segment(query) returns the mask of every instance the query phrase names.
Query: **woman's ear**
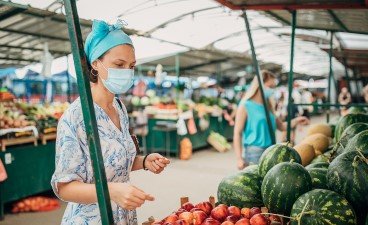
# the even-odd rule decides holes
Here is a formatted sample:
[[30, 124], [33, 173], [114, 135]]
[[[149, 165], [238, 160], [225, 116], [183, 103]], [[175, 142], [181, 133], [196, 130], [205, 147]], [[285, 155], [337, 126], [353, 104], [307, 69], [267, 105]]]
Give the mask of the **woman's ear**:
[[97, 70], [98, 69], [97, 64], [98, 61], [96, 59], [93, 63], [92, 61], [91, 67], [95, 70]]

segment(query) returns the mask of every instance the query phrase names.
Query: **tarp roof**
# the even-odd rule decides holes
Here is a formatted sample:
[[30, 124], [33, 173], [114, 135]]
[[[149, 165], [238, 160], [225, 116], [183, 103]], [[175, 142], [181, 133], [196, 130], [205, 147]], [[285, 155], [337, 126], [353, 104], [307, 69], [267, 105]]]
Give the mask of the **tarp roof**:
[[[200, 49], [211, 50], [216, 49], [228, 53], [236, 52], [244, 55], [244, 61], [250, 58], [248, 40], [244, 31], [245, 27], [240, 11], [233, 11], [212, 0], [152, 0], [118, 1], [110, 0], [98, 1], [78, 0], [77, 4], [80, 18], [94, 18], [103, 19], [113, 22], [118, 16], [128, 22], [127, 28], [132, 30], [139, 36], [132, 36], [137, 48], [142, 44], [151, 42], [137, 52], [137, 59], [159, 59], [163, 55], [173, 55], [177, 52], [194, 51]], [[277, 20], [269, 15], [261, 12], [251, 11], [248, 14], [253, 32], [253, 36], [259, 60], [282, 65], [284, 73], [289, 70], [290, 46], [290, 27], [285, 26], [285, 21]], [[298, 34], [295, 51], [296, 55], [294, 68], [296, 73], [318, 76], [327, 76], [329, 71], [328, 60], [328, 54], [320, 48], [325, 47], [329, 40], [327, 32], [312, 30], [297, 30]], [[53, 0], [38, 1], [32, 0], [13, 0], [24, 3], [29, 3], [38, 7], [47, 7]], [[340, 62], [334, 60], [334, 70], [337, 75], [344, 75], [344, 69]], [[343, 0], [335, 0], [333, 1], [323, 1], [327, 4], [348, 4]], [[349, 3], [355, 7], [362, 6], [361, 0], [354, 0]], [[342, 33], [336, 33], [334, 48], [340, 47], [337, 37]], [[297, 1], [284, 0], [283, 2], [291, 7]], [[320, 42], [311, 41], [304, 37], [316, 37]], [[253, 4], [264, 3], [268, 1], [256, 1], [252, 0]], [[173, 49], [169, 51], [165, 50], [169, 45]], [[235, 1], [226, 0], [227, 3], [244, 1]], [[152, 52], [142, 57], [144, 52]], [[311, 4], [318, 1], [308, 0]], [[344, 43], [344, 37], [340, 37]], [[161, 43], [163, 47], [157, 47]], [[134, 39], [139, 40], [136, 44]]]

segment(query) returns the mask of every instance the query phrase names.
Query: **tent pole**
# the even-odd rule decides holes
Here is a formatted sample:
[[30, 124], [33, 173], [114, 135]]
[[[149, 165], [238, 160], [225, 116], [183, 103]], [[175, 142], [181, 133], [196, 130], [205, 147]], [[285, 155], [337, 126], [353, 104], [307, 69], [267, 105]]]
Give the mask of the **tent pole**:
[[258, 63], [256, 54], [253, 42], [250, 25], [248, 19], [245, 9], [243, 12], [243, 17], [245, 22], [249, 43], [251, 48], [252, 56], [253, 66], [255, 70], [259, 85], [260, 92], [262, 97], [263, 105], [267, 122], [272, 144], [276, 143], [275, 137], [275, 133], [271, 123], [270, 114], [273, 112], [269, 112], [267, 100], [264, 93], [264, 87], [262, 75], [260, 72], [259, 64]]
[[294, 11], [292, 11], [292, 25], [291, 42], [290, 61], [290, 65], [288, 83], [288, 104], [287, 129], [287, 141], [290, 142], [291, 140], [291, 124], [293, 108], [293, 104], [294, 104], [292, 96], [293, 90], [293, 83], [294, 79], [293, 75], [294, 75], [293, 67], [294, 61], [295, 41], [295, 33], [297, 20], [296, 22], [297, 14], [297, 13], [294, 9]]
[[180, 55], [178, 54], [176, 54], [175, 59], [175, 70], [177, 82], [176, 89], [176, 103], [178, 106], [179, 98], [180, 91], [179, 88], [179, 84], [180, 68]]
[[72, 49], [80, 96], [86, 132], [95, 180], [95, 184], [97, 193], [98, 204], [100, 211], [102, 225], [110, 225], [114, 224], [110, 199], [105, 172], [103, 156], [102, 157], [101, 148], [93, 102], [92, 98], [88, 73], [87, 62], [84, 51], [83, 42], [76, 4], [76, 0], [64, 0], [65, 5], [66, 17]]
[[345, 77], [347, 83], [347, 87], [349, 91], [350, 94], [352, 95], [351, 83], [350, 82], [348, 71], [348, 69], [346, 65], [347, 65], [346, 58], [343, 59], [344, 61]]
[[353, 70], [353, 73], [355, 81], [356, 89], [356, 93], [358, 98], [358, 102], [360, 102], [360, 95], [359, 86], [358, 79], [357, 70], [355, 67]]
[[70, 104], [72, 100], [71, 99], [71, 85], [70, 81], [69, 66], [68, 57], [66, 54], [67, 70], [67, 100]]
[[[327, 102], [330, 103], [331, 103], [331, 85], [333, 73], [332, 64], [332, 60], [333, 42], [333, 32], [331, 32], [330, 35], [330, 41], [329, 58], [329, 72], [328, 85]], [[331, 107], [329, 106], [327, 111], [326, 118], [327, 123], [331, 122], [330, 121], [330, 115]]]

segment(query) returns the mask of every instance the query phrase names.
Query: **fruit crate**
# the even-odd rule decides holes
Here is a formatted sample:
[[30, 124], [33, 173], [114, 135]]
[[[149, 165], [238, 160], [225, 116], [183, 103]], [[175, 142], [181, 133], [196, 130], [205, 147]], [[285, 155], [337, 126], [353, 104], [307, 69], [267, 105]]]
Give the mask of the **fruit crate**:
[[0, 139], [1, 149], [1, 151], [5, 151], [6, 149], [6, 147], [16, 145], [29, 143], [33, 143], [35, 147], [36, 145], [37, 147], [37, 137], [33, 136], [29, 136], [29, 137], [9, 138]]
[[[142, 225], [151, 225], [156, 221], [155, 218], [156, 217], [151, 216], [148, 220], [142, 223]], [[181, 197], [180, 199], [180, 203], [179, 207], [182, 207], [184, 204], [189, 202], [189, 197]], [[211, 203], [212, 207], [215, 207], [216, 202], [215, 201], [215, 197], [211, 196], [209, 198], [209, 202]]]

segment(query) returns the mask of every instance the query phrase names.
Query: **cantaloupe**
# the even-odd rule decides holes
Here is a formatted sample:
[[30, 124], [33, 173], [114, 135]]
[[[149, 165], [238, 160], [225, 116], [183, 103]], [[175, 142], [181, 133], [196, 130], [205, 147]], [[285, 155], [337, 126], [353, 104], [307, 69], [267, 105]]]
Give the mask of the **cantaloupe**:
[[301, 158], [302, 162], [302, 165], [305, 166], [309, 165], [312, 160], [314, 159], [315, 155], [315, 151], [313, 146], [309, 144], [308, 144], [300, 143], [302, 144], [295, 145], [294, 148], [299, 154]]
[[310, 126], [307, 132], [307, 136], [308, 136], [319, 133], [322, 134], [323, 134], [328, 137], [332, 137], [332, 130], [330, 126], [327, 124], [321, 123], [319, 124], [315, 124]]
[[330, 139], [326, 136], [322, 134], [318, 133], [317, 133], [306, 137], [302, 142], [302, 143], [312, 145], [316, 153], [318, 150], [319, 152], [324, 153], [328, 148], [330, 143]]

